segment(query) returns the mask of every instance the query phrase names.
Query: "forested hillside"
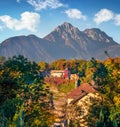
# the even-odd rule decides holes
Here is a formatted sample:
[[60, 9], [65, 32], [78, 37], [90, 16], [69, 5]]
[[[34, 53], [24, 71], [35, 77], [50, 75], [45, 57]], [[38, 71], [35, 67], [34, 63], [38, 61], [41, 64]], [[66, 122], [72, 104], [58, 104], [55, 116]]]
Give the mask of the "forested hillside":
[[[7, 61], [4, 57], [0, 57], [0, 127], [51, 127], [54, 123], [57, 117], [54, 113], [54, 102], [60, 101], [61, 95], [67, 96], [67, 95], [71, 90], [75, 89], [75, 80], [73, 79], [57, 78], [48, 76], [44, 78], [43, 71], [58, 70], [63, 70], [66, 68], [70, 69], [71, 74], [75, 74], [79, 76], [80, 84], [87, 83], [92, 84], [94, 81], [94, 84], [102, 98], [101, 103], [97, 102], [93, 102], [93, 106], [90, 107], [90, 114], [86, 117], [89, 127], [120, 127], [120, 58], [109, 58], [103, 61], [97, 60], [93, 58], [89, 61], [80, 59], [74, 59], [68, 60], [64, 59], [60, 59], [50, 62], [52, 63], [47, 63], [43, 61], [36, 63], [32, 61], [32, 62], [22, 56], [15, 56], [11, 58], [10, 57]], [[68, 126], [76, 126], [76, 117], [72, 118], [72, 124]], [[81, 121], [77, 121], [77, 127], [79, 127]], [[75, 108], [76, 112], [79, 112], [79, 107]], [[67, 120], [66, 112], [63, 119]], [[66, 107], [64, 107], [65, 112], [66, 111]]]

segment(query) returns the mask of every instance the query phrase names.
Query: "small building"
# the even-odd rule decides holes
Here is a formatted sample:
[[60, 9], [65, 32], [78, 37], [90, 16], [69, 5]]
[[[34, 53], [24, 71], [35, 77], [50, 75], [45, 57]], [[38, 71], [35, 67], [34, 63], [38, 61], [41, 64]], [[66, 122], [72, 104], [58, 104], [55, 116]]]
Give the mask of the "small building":
[[[68, 93], [67, 98], [67, 102], [68, 112], [67, 110], [68, 121], [74, 120], [75, 119], [79, 121], [81, 127], [88, 127], [88, 124], [86, 119], [85, 119], [89, 113], [89, 109], [91, 105], [92, 107], [92, 105], [95, 100], [99, 101], [101, 99], [99, 94], [95, 88], [89, 84], [87, 83], [83, 83], [85, 84], [81, 84], [80, 86]], [[76, 105], [78, 110], [79, 109], [79, 113], [78, 111], [77, 112], [75, 107]]]
[[63, 77], [64, 75], [64, 70], [51, 70], [50, 72], [50, 76], [53, 77]]
[[64, 70], [51, 70], [50, 73], [50, 77], [57, 77], [66, 78], [70, 78], [70, 72], [67, 68]]

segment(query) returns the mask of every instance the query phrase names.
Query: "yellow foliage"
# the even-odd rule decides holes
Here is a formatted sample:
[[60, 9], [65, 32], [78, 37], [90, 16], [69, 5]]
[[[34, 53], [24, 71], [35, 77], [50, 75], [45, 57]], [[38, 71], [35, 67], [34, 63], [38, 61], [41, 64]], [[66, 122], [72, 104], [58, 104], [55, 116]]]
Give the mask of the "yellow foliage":
[[17, 126], [12, 124], [7, 127], [15, 127]]
[[3, 74], [4, 70], [1, 70], [0, 72], [0, 76]]
[[120, 106], [120, 94], [119, 94], [115, 96], [114, 97], [114, 101], [116, 106]]
[[12, 71], [11, 70], [10, 75], [16, 78], [20, 76], [21, 74], [21, 72], [16, 71]]
[[38, 125], [36, 126], [40, 125], [41, 121], [40, 123], [39, 119], [35, 119], [34, 121], [35, 125]]

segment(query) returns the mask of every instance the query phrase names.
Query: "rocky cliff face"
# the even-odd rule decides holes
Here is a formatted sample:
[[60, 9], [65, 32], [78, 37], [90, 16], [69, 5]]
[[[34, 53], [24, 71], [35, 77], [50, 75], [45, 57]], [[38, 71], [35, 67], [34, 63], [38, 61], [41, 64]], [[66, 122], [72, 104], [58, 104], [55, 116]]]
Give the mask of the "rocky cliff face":
[[106, 57], [104, 53], [104, 51], [108, 51], [111, 57], [119, 57], [120, 55], [120, 45], [117, 43], [110, 37], [104, 32], [99, 29], [94, 28], [92, 29], [87, 29], [83, 31], [81, 31], [77, 28], [66, 22], [56, 28], [49, 34], [43, 38], [39, 38], [34, 35], [24, 36], [13, 37], [8, 39], [1, 43], [0, 48], [0, 54], [1, 56], [10, 57], [14, 55], [23, 55], [31, 60], [37, 61], [37, 62], [42, 60], [47, 62], [56, 59], [62, 58], [69, 59], [73, 58], [82, 59], [89, 59], [92, 57], [94, 57], [98, 59], [105, 59]]
[[93, 40], [94, 40], [98, 42], [104, 42], [109, 43], [113, 42], [113, 39], [110, 37], [104, 32], [99, 29], [95, 28], [91, 28], [93, 29], [87, 29], [83, 31], [85, 34]]
[[[120, 55], [120, 51], [119, 52], [120, 45], [118, 44], [110, 37], [104, 32], [99, 29], [95, 28], [91, 29], [87, 29], [83, 31], [81, 31], [77, 28], [68, 23], [64, 22], [61, 26], [59, 26], [52, 32], [45, 37], [43, 38], [46, 40], [48, 40], [57, 44], [65, 45], [64, 46], [64, 47], [68, 46], [67, 47], [71, 48], [71, 52], [72, 50], [75, 54], [74, 58], [75, 57], [76, 58], [91, 59], [89, 58], [93, 57], [100, 59], [105, 59], [105, 56], [104, 51], [109, 51], [111, 56], [113, 57], [116, 56], [115, 57]], [[119, 55], [115, 55], [117, 54], [119, 54]], [[115, 53], [112, 53], [113, 52]]]

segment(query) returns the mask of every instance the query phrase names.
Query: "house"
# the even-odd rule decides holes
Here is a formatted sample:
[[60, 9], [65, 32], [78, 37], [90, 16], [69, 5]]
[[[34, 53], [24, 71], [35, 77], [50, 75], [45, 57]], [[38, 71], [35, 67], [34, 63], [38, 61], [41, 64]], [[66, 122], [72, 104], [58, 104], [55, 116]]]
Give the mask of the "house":
[[50, 76], [53, 77], [63, 77], [64, 75], [64, 70], [51, 70], [50, 72]]
[[59, 77], [66, 78], [70, 78], [70, 72], [68, 68], [64, 69], [66, 70], [51, 70], [50, 73], [50, 77]]
[[101, 98], [97, 90], [91, 85], [87, 83], [83, 83], [85, 84], [81, 84], [80, 86], [68, 93], [67, 98], [67, 113], [68, 121], [70, 122], [71, 120], [78, 121], [79, 121], [80, 125], [80, 127], [88, 127], [88, 121], [86, 119], [89, 113], [89, 111], [90, 105], [91, 107], [94, 101], [99, 101]]

